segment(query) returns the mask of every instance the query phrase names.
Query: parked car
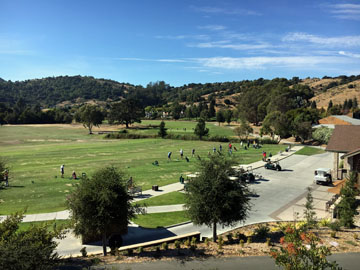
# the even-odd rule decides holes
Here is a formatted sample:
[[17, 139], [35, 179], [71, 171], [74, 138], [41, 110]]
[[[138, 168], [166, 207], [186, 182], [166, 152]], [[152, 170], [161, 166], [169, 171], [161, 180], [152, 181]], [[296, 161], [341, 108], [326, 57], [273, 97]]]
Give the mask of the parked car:
[[315, 170], [314, 182], [317, 184], [331, 184], [332, 182], [331, 169], [327, 168], [317, 168], [319, 169]]

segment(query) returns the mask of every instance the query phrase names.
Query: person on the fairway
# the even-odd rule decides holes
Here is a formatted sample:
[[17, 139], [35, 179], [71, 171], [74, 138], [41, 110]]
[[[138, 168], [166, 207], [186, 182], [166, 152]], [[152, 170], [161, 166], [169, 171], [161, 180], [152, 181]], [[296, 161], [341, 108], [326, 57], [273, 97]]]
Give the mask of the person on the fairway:
[[64, 178], [64, 164], [60, 166], [61, 178]]
[[168, 160], [171, 160], [171, 156], [172, 152], [168, 152]]

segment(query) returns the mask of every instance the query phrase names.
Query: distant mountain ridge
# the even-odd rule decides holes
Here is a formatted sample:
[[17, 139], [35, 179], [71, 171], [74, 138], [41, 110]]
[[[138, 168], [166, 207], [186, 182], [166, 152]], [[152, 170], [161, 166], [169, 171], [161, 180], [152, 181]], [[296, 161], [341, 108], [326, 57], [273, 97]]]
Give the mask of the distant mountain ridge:
[[87, 101], [98, 102], [105, 104], [109, 101], [116, 101], [125, 98], [134, 98], [139, 99], [144, 106], [160, 106], [174, 102], [187, 103], [191, 104], [203, 101], [207, 102], [210, 96], [215, 98], [217, 104], [228, 106], [236, 106], [236, 97], [240, 95], [245, 90], [257, 85], [263, 85], [267, 83], [276, 82], [291, 88], [294, 84], [302, 84], [307, 86], [314, 92], [314, 96], [311, 100], [316, 102], [318, 108], [322, 107], [326, 108], [330, 99], [335, 104], [341, 104], [347, 99], [357, 97], [360, 101], [360, 75], [357, 76], [346, 76], [315, 78], [300, 79], [296, 77], [290, 80], [286, 79], [276, 78], [272, 80], [265, 80], [261, 78], [253, 81], [246, 80], [234, 82], [212, 83], [197, 84], [193, 83], [179, 87], [173, 87], [163, 82], [150, 83], [145, 87], [104, 79], [99, 79], [88, 76], [63, 76], [12, 82], [0, 79], [0, 102], [10, 105], [15, 104], [20, 98], [26, 103], [32, 105], [38, 104], [43, 107], [66, 106], [70, 106], [80, 104]]

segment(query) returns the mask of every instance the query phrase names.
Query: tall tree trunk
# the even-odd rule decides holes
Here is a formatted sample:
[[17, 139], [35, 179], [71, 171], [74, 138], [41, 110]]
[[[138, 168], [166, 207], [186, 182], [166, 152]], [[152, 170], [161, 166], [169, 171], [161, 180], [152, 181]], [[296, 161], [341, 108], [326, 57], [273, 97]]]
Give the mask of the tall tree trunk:
[[107, 256], [107, 252], [106, 245], [107, 244], [106, 237], [106, 232], [104, 232], [102, 236], [103, 251], [103, 255], [106, 256]]
[[129, 125], [129, 123], [128, 122], [124, 123], [126, 124], [126, 129], [128, 129]]
[[216, 226], [216, 222], [214, 222], [213, 225], [213, 241], [216, 242], [217, 238], [217, 232], [216, 234], [217, 229]]

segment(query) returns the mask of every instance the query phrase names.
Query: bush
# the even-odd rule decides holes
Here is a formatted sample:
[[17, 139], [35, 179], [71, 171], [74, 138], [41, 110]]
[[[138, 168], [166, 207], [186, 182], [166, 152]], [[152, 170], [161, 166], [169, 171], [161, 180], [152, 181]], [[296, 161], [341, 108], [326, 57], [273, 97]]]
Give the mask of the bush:
[[247, 244], [250, 244], [252, 242], [252, 238], [253, 237], [249, 236], [247, 238]]
[[204, 242], [207, 247], [209, 247], [210, 240], [208, 239], [210, 238], [205, 238]]
[[244, 245], [244, 240], [242, 238], [240, 241], [240, 245], [243, 249]]
[[176, 249], [180, 249], [181, 248], [181, 244], [179, 240], [176, 240], [174, 244]]
[[86, 247], [84, 247], [80, 249], [80, 251], [82, 255], [82, 257], [87, 257], [87, 254]]
[[127, 256], [132, 256], [133, 254], [133, 249], [128, 249], [127, 252]]
[[269, 227], [265, 225], [260, 224], [255, 230], [255, 234], [258, 238], [262, 239], [266, 237], [267, 237], [267, 236], [270, 231]]
[[143, 251], [143, 247], [139, 247], [138, 249], [138, 253], [141, 254]]
[[231, 244], [233, 243], [233, 234], [231, 233], [229, 233], [225, 236], [227, 237], [227, 241]]
[[320, 127], [322, 128], [317, 128], [312, 134], [312, 138], [322, 144], [327, 144], [332, 134], [333, 130], [329, 128], [325, 127]]
[[189, 239], [188, 238], [185, 242], [184, 240], [184, 244], [186, 247], [190, 247], [191, 245], [191, 243]]
[[267, 246], [270, 246], [271, 244], [271, 238], [266, 238], [266, 242]]
[[165, 241], [162, 245], [162, 249], [164, 250], [168, 250], [168, 243], [166, 242]]
[[341, 225], [339, 221], [334, 221], [336, 222], [333, 222], [329, 224], [329, 228], [333, 231], [340, 231], [341, 227]]
[[323, 218], [325, 219], [321, 219], [318, 224], [322, 227], [329, 227], [330, 223], [331, 223], [330, 220], [331, 219], [329, 219]]

